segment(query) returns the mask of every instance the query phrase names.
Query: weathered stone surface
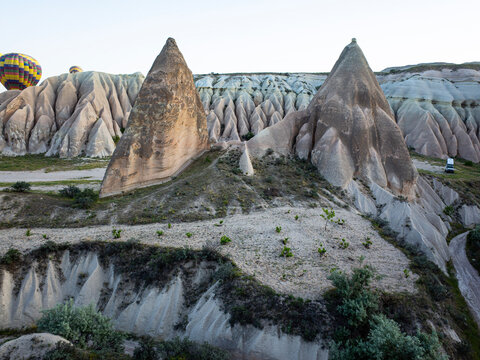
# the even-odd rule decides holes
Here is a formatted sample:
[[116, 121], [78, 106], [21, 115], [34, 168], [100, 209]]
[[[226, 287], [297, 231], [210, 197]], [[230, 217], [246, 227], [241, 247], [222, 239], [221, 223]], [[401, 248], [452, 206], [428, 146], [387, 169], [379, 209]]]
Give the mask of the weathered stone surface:
[[[90, 133], [96, 120], [101, 117], [110, 137], [121, 136], [121, 128], [125, 126], [135, 98], [143, 81], [143, 76], [139, 73], [131, 75], [114, 75], [96, 72], [84, 72], [73, 74], [64, 74], [46, 79], [40, 86], [30, 87], [22, 91], [7, 91], [0, 94], [0, 150], [3, 154], [16, 155], [45, 153], [49, 156], [69, 157], [82, 155], [93, 156], [100, 154], [110, 155], [112, 151], [111, 142], [105, 139], [106, 132], [102, 130], [103, 137], [99, 137]], [[99, 140], [98, 144], [87, 143], [91, 138]], [[87, 151], [88, 146], [97, 148], [95, 152]]]
[[16, 339], [7, 342], [0, 347], [0, 358], [4, 360], [15, 360], [26, 359], [39, 360], [43, 358], [47, 352], [54, 349], [57, 343], [64, 343], [69, 344], [71, 343], [62, 337], [48, 333], [36, 333], [32, 334], [24, 335]]
[[305, 111], [290, 114], [281, 122], [269, 127], [248, 142], [252, 153], [260, 154], [267, 146], [282, 153], [293, 151], [301, 158], [310, 160], [327, 180], [334, 185], [345, 189], [354, 176], [390, 189], [409, 198], [414, 198], [414, 188], [417, 172], [411, 161], [401, 132], [395, 122], [389, 105], [381, 89], [360, 48], [355, 41], [346, 47], [323, 85], [310, 103]]
[[239, 160], [239, 167], [243, 174], [249, 176], [255, 175], [254, 174], [254, 169], [252, 164], [251, 161], [247, 145], [245, 145], [244, 148], [243, 152]]
[[136, 188], [160, 183], [181, 171], [194, 158], [208, 148], [208, 138], [206, 116], [199, 96], [194, 85], [192, 74], [187, 65], [174, 40], [169, 38], [161, 52], [156, 59], [145, 80], [137, 98], [128, 122], [127, 127], [116, 148], [105, 174], [101, 189], [100, 196], [107, 196], [116, 194]]
[[459, 211], [460, 218], [463, 224], [468, 227], [473, 225], [480, 224], [480, 210], [477, 206], [473, 205], [464, 205], [459, 209], [458, 213]]

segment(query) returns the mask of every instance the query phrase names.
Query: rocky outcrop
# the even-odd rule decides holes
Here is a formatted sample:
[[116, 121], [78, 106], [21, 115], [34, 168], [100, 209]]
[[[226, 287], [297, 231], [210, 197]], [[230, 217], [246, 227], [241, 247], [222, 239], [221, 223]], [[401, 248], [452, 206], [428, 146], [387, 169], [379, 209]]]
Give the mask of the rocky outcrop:
[[267, 325], [262, 329], [248, 325], [230, 324], [230, 315], [224, 311], [222, 302], [217, 295], [219, 291], [219, 283], [209, 283], [219, 264], [206, 261], [180, 264], [164, 282], [164, 286], [160, 287], [145, 283], [135, 284], [135, 280], [129, 278], [129, 274], [117, 270], [112, 261], [109, 266], [100, 260], [101, 256], [94, 252], [74, 252], [67, 251], [60, 255], [59, 261], [52, 255], [33, 262], [28, 266], [15, 272], [1, 270], [0, 315], [0, 328], [20, 328], [33, 325], [41, 316], [41, 310], [50, 308], [72, 297], [76, 306], [82, 306], [92, 304], [105, 315], [111, 318], [115, 327], [120, 330], [137, 334], [170, 339], [177, 336], [186, 337], [199, 342], [207, 342], [231, 351], [234, 359], [327, 360], [329, 352], [320, 341], [305, 342], [300, 336], [286, 335], [277, 326]]
[[[391, 107], [408, 145], [424, 155], [444, 158], [458, 156], [476, 162], [480, 159], [479, 141], [480, 137], [480, 66], [472, 64], [457, 65], [451, 64], [421, 64], [423, 65], [387, 69], [377, 74], [377, 79]], [[268, 74], [218, 74], [194, 75], [195, 83], [207, 115], [209, 138], [213, 141], [237, 140], [259, 132], [265, 128], [278, 122], [292, 112], [305, 109], [329, 74], [288, 73], [282, 74]], [[58, 100], [61, 105], [59, 113], [49, 112], [46, 117], [35, 116], [34, 122], [40, 122], [36, 129], [27, 128], [27, 133], [16, 139], [3, 128], [0, 145], [5, 154], [44, 153], [49, 149], [51, 139], [61, 124], [67, 120], [74, 111], [61, 109], [65, 106], [75, 109], [82, 96], [73, 96], [79, 91], [77, 82], [65, 75], [48, 79], [39, 86], [44, 87], [46, 82], [59, 82], [58, 87], [64, 88]], [[111, 81], [95, 81], [95, 86], [88, 85], [82, 88], [95, 92], [89, 96], [102, 98], [98, 103], [110, 103], [110, 110], [104, 106], [105, 112], [112, 114], [125, 105], [122, 86], [126, 87], [129, 101], [131, 106], [143, 80], [142, 74], [134, 74], [135, 80], [127, 80], [127, 85], [117, 86], [117, 92], [103, 100], [104, 93], [111, 94]], [[16, 90], [0, 93], [0, 120], [2, 107], [22, 92]], [[54, 105], [59, 92], [54, 92], [52, 100], [47, 100]], [[121, 119], [119, 126], [125, 128], [126, 116]], [[91, 71], [87, 78], [97, 77]], [[100, 79], [105, 76], [112, 77], [116, 75], [101, 74]], [[107, 126], [112, 136], [117, 133]], [[25, 119], [26, 114], [22, 113], [20, 118]], [[12, 147], [11, 140], [18, 145]], [[73, 87], [62, 82], [72, 83]], [[86, 127], [87, 137], [90, 129]], [[56, 128], [51, 128], [55, 121]]]
[[16, 339], [8, 341], [0, 347], [0, 359], [5, 360], [21, 360], [19, 359], [42, 360], [46, 353], [54, 349], [58, 343], [70, 344], [71, 343], [62, 337], [48, 333], [36, 333], [22, 336]]
[[176, 44], [174, 39], [169, 38], [161, 52], [156, 59], [146, 78], [138, 95], [125, 131], [114, 152], [105, 174], [100, 193], [102, 197], [121, 193], [132, 189], [160, 183], [165, 181], [179, 172], [193, 159], [208, 148], [208, 138], [206, 117], [199, 97], [193, 82], [193, 76]]
[[21, 92], [17, 91], [6, 91], [0, 95], [0, 151], [5, 154], [16, 155], [44, 153], [48, 156], [70, 157], [75, 156], [110, 156], [114, 148], [112, 137], [121, 136], [126, 124], [135, 99], [144, 78], [140, 73], [130, 75], [114, 75], [96, 72], [84, 72], [72, 74], [64, 74], [46, 79], [40, 86], [30, 87]]
[[389, 188], [397, 194], [410, 198], [414, 198], [414, 189], [417, 172], [412, 163], [400, 130], [396, 124], [387, 101], [357, 42], [353, 41], [343, 51], [325, 82], [306, 109], [290, 114], [282, 121], [264, 130], [247, 142], [252, 153], [261, 154], [269, 147], [283, 154], [293, 152], [301, 159], [309, 160], [328, 181], [336, 186], [346, 188], [354, 177], [376, 184], [383, 188]]

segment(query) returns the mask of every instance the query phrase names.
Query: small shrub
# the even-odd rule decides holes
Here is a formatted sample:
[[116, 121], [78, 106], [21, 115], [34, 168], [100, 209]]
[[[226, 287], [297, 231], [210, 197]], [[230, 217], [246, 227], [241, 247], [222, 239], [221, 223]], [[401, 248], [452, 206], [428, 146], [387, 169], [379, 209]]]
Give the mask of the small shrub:
[[366, 237], [365, 241], [363, 243], [362, 241], [362, 245], [366, 248], [369, 249], [372, 244], [372, 242], [370, 238], [371, 237]]
[[317, 251], [318, 251], [318, 252], [322, 257], [325, 253], [326, 255], [326, 250], [324, 246], [321, 243], [320, 246]]
[[46, 240], [48, 240], [48, 236], [46, 234], [42, 234], [42, 238]]
[[409, 278], [410, 276], [410, 271], [408, 269], [404, 269], [403, 271], [405, 276], [405, 278]]
[[467, 166], [472, 167], [473, 166], [473, 162], [469, 160], [465, 161], [464, 165]]
[[68, 186], [59, 191], [60, 195], [70, 198], [74, 198], [80, 194], [82, 192], [80, 188], [76, 186], [72, 185], [70, 186]]
[[220, 240], [221, 245], [225, 245], [229, 243], [230, 241], [231, 243], [231, 239], [225, 235], [223, 235]]
[[468, 235], [467, 236], [467, 240], [472, 242], [473, 243], [479, 243], [480, 246], [480, 225], [478, 225], [474, 230], [470, 231]]
[[322, 208], [323, 212], [324, 213], [320, 215], [324, 220], [325, 218], [325, 226], [324, 230], [326, 231], [328, 222], [331, 221], [333, 221], [333, 219], [335, 216], [335, 211], [332, 209]]
[[123, 345], [124, 335], [114, 330], [112, 324], [108, 318], [96, 311], [93, 305], [82, 307], [75, 307], [72, 299], [63, 304], [58, 305], [52, 309], [42, 311], [42, 316], [37, 324], [39, 330], [61, 336], [72, 342], [76, 346], [83, 348], [89, 347], [96, 350], [100, 350], [123, 351]]
[[87, 188], [75, 195], [74, 198], [73, 206], [78, 208], [87, 209], [91, 207], [98, 199], [98, 193], [96, 193], [93, 189]]
[[275, 229], [276, 232], [279, 233], [280, 233], [282, 229], [281, 226], [277, 226]]
[[21, 253], [19, 250], [12, 248], [10, 248], [0, 260], [0, 264], [10, 265], [17, 262], [21, 259]]
[[299, 216], [297, 215], [295, 215], [295, 220], [298, 220], [299, 218]]
[[337, 225], [343, 225], [345, 224], [345, 220], [343, 219], [338, 219], [334, 221]]
[[161, 236], [165, 233], [161, 230], [157, 230], [156, 233], [159, 238]]
[[157, 360], [158, 358], [156, 350], [154, 341], [150, 338], [146, 338], [141, 340], [140, 342], [140, 346], [136, 347], [134, 351], [133, 357], [137, 360]]
[[31, 230], [32, 229], [27, 229], [26, 233], [24, 234], [28, 237], [32, 235]]
[[17, 182], [12, 185], [11, 186], [12, 191], [17, 192], [25, 192], [30, 190], [31, 186], [31, 184], [27, 182], [22, 181], [18, 181], [20, 182]]
[[120, 229], [114, 229], [116, 228], [112, 229], [112, 235], [114, 239], [117, 239], [121, 238], [121, 234], [122, 230]]
[[292, 254], [291, 248], [290, 248], [286, 246], [284, 246], [281, 252], [280, 257], [293, 257], [293, 252]]
[[349, 242], [346, 241], [345, 238], [342, 238], [340, 243], [339, 245], [341, 249], [347, 249], [349, 246], [350, 245]]
[[114, 135], [116, 136], [112, 136], [112, 139], [115, 144], [117, 144], [120, 139], [120, 136], [118, 135]]
[[450, 205], [446, 206], [443, 210], [444, 214], [448, 216], [452, 216], [454, 214], [454, 210], [453, 206]]
[[167, 225], [168, 229], [171, 229], [172, 226], [171, 223], [168, 223], [168, 227]]
[[285, 246], [288, 242], [289, 240], [288, 236], [286, 239], [285, 237], [282, 241], [282, 242]]
[[248, 132], [248, 133], [242, 136], [242, 138], [244, 141], [248, 141], [249, 140], [255, 136], [254, 133], [250, 132]]
[[186, 234], [187, 238], [190, 238], [194, 235], [192, 233], [188, 232]]

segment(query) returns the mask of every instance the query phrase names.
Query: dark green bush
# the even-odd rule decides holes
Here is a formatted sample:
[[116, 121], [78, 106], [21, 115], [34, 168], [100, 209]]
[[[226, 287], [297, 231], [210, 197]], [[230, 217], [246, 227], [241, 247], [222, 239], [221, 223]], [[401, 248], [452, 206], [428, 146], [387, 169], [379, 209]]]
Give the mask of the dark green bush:
[[78, 208], [87, 209], [91, 207], [98, 199], [98, 193], [97, 193], [93, 190], [89, 188], [87, 188], [77, 194], [74, 198], [73, 206]]
[[31, 186], [31, 184], [27, 182], [22, 181], [18, 181], [20, 182], [17, 182], [12, 185], [11, 186], [12, 191], [19, 192], [25, 192], [30, 190]]
[[124, 360], [131, 359], [131, 357], [122, 353], [107, 351], [96, 351], [84, 350], [76, 348], [70, 344], [64, 343], [59, 342], [54, 349], [51, 350], [44, 355], [43, 360], [108, 360]]
[[39, 330], [62, 336], [77, 346], [84, 348], [88, 347], [94, 350], [121, 352], [123, 348], [123, 343], [124, 335], [114, 330], [112, 325], [109, 319], [96, 311], [93, 305], [82, 307], [75, 307], [72, 299], [64, 304], [60, 304], [52, 309], [43, 311], [42, 317], [37, 324]]
[[472, 167], [473, 166], [473, 162], [469, 160], [465, 161], [464, 165], [467, 166]]
[[199, 360], [226, 360], [230, 359], [227, 353], [207, 343], [199, 344], [186, 339], [176, 338], [170, 341], [162, 341], [157, 346], [157, 353], [161, 355], [160, 359]]
[[336, 309], [339, 317], [336, 321], [337, 327], [335, 333], [334, 340], [331, 344], [329, 358], [331, 360], [407, 360], [413, 359], [420, 360], [440, 360], [448, 358], [441, 353], [441, 347], [436, 333], [428, 334], [419, 332], [415, 335], [409, 335], [401, 331], [397, 322], [378, 312], [379, 306], [379, 297], [369, 288], [374, 271], [366, 265], [365, 267], [355, 269], [350, 277], [343, 273], [334, 270], [330, 277], [336, 288], [333, 294], [333, 299], [337, 302]]
[[0, 260], [0, 264], [10, 265], [20, 260], [21, 258], [21, 253], [19, 250], [12, 248], [10, 248]]
[[473, 243], [478, 243], [479, 248], [480, 246], [480, 225], [477, 225], [475, 229], [471, 231], [470, 232], [467, 236], [467, 240]]
[[70, 198], [74, 198], [80, 194], [82, 192], [80, 188], [76, 186], [72, 185], [70, 186], [68, 186], [59, 191], [60, 195]]

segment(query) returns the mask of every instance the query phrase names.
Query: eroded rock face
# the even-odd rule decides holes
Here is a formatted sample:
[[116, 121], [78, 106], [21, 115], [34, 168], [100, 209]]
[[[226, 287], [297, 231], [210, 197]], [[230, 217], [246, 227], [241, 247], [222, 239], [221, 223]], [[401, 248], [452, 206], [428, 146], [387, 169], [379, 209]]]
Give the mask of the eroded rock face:
[[136, 96], [143, 81], [143, 75], [137, 73], [130, 75], [114, 75], [96, 72], [85, 72], [73, 74], [64, 74], [46, 79], [40, 86], [31, 87], [21, 91], [7, 91], [0, 94], [0, 152], [10, 155], [17, 155], [45, 153], [49, 156], [71, 157], [78, 156], [110, 156], [115, 148], [111, 137], [122, 135], [121, 129], [125, 127]]
[[7, 342], [0, 347], [0, 358], [3, 360], [14, 360], [25, 359], [38, 360], [43, 359], [46, 353], [54, 349], [58, 343], [72, 344], [62, 337], [48, 333], [36, 333], [22, 336], [16, 339]]
[[146, 78], [138, 95], [126, 129], [116, 148], [108, 167], [103, 181], [100, 196], [107, 196], [116, 194], [136, 188], [161, 183], [179, 172], [194, 158], [207, 149], [208, 145], [208, 137], [206, 117], [198, 94], [195, 87], [192, 74], [176, 44], [174, 39], [169, 38], [161, 52], [156, 59]]
[[282, 153], [293, 152], [302, 159], [309, 159], [318, 169], [321, 174], [333, 185], [345, 188], [354, 177], [375, 183], [384, 188], [388, 187], [396, 193], [410, 198], [414, 197], [414, 187], [417, 173], [412, 163], [401, 132], [395, 121], [389, 105], [381, 89], [360, 48], [353, 40], [344, 50], [325, 82], [308, 106], [306, 110], [291, 114], [281, 122], [268, 128], [248, 142], [253, 153], [262, 153], [267, 146]]

